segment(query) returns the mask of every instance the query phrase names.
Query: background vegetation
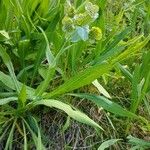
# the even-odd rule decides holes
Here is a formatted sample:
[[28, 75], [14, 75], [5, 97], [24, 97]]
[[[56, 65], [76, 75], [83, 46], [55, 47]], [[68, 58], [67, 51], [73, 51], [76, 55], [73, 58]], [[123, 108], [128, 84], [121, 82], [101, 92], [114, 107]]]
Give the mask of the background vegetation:
[[0, 0], [0, 149], [10, 150], [17, 149], [35, 149], [40, 150], [47, 149], [66, 150], [73, 149], [102, 150], [107, 149], [126, 150], [143, 150], [150, 149], [150, 50], [150, 4], [149, 0], [124, 0], [120, 1], [110, 0], [42, 0]]

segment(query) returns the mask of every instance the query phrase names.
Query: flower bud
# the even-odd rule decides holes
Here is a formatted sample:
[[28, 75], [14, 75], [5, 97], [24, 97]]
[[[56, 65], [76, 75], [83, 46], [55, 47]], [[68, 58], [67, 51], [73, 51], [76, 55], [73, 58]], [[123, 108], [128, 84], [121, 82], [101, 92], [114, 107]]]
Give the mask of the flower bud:
[[95, 5], [90, 2], [87, 2], [85, 5], [85, 9], [87, 13], [91, 16], [91, 18], [95, 19], [94, 20], [98, 18], [98, 13], [99, 9], [98, 5]]
[[89, 33], [89, 35], [90, 39], [95, 40], [101, 40], [102, 38], [102, 30], [98, 27], [92, 27]]
[[76, 25], [83, 26], [87, 25], [93, 22], [94, 21], [91, 17], [90, 15], [85, 12], [86, 13], [81, 13], [74, 16], [74, 20]]
[[64, 4], [64, 9], [65, 15], [66, 15], [72, 18], [72, 16], [73, 18], [75, 14], [75, 10], [74, 5], [73, 7], [70, 1], [66, 1], [65, 6]]
[[69, 32], [73, 31], [74, 28], [73, 21], [70, 17], [66, 16], [65, 16], [62, 21], [63, 26], [63, 30], [67, 32]]

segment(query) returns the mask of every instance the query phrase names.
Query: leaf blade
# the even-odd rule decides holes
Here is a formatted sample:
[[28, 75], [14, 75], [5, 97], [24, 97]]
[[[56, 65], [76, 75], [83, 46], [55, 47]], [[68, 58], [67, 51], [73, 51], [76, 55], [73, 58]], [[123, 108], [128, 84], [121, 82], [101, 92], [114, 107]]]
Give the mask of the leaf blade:
[[136, 115], [129, 111], [128, 111], [122, 107], [118, 104], [112, 101], [111, 101], [104, 97], [90, 94], [84, 94], [80, 93], [82, 94], [68, 94], [70, 95], [82, 98], [85, 98], [95, 103], [96, 104], [98, 105], [96, 106], [102, 107], [108, 111], [117, 115], [125, 117], [132, 117], [130, 118], [134, 117], [138, 117]]
[[94, 128], [103, 130], [100, 126], [91, 119], [88, 116], [76, 109], [67, 104], [57, 100], [50, 99], [46, 99], [44, 100], [38, 101], [32, 104], [35, 106], [40, 105], [44, 105], [50, 107], [52, 107], [62, 110], [68, 114], [68, 116], [69, 116], [74, 119], [82, 123], [84, 123], [94, 127]]

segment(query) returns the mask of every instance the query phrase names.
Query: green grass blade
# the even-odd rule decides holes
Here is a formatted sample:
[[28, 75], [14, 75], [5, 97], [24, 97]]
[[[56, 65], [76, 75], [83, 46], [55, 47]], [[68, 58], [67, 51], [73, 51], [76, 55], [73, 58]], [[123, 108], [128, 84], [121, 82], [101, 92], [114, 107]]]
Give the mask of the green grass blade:
[[106, 150], [104, 149], [108, 148], [113, 145], [121, 139], [110, 139], [112, 140], [108, 140], [102, 143], [100, 147], [99, 146], [98, 150]]
[[34, 68], [33, 66], [34, 70], [33, 68], [33, 73], [31, 81], [30, 86], [33, 84], [35, 76], [36, 76], [37, 72], [41, 62], [42, 62], [42, 60], [44, 56], [46, 47], [46, 43], [45, 43], [43, 38], [41, 38], [40, 46], [38, 48], [35, 62], [34, 63]]
[[107, 52], [108, 49], [112, 49], [113, 48], [122, 40], [130, 33], [131, 29], [131, 27], [129, 27], [127, 28], [117, 35], [115, 36], [113, 41], [105, 47], [105, 49], [104, 53]]
[[100, 93], [101, 94], [102, 94], [107, 98], [111, 99], [111, 97], [104, 87], [99, 83], [97, 79], [93, 81], [92, 84], [97, 88]]
[[150, 40], [150, 35], [146, 37], [143, 41], [138, 43], [135, 45], [133, 45], [126, 49], [126, 50], [113, 60], [115, 62], [119, 62], [126, 59], [131, 57], [137, 52], [141, 50], [141, 49], [147, 45]]
[[[0, 142], [6, 137], [11, 125], [10, 120], [11, 122], [12, 118], [10, 119], [4, 122], [6, 123], [2, 124], [4, 125], [0, 127], [1, 132], [0, 137]], [[3, 131], [3, 132], [2, 133], [2, 131]]]
[[[120, 44], [120, 45], [117, 43], [118, 45], [114, 46], [116, 47], [110, 47], [106, 48], [105, 46], [105, 51], [103, 51], [101, 55], [96, 57], [97, 58], [93, 61], [96, 63], [99, 63], [104, 61], [108, 59], [116, 58], [118, 54], [121, 54], [121, 52], [126, 51], [129, 49], [129, 50], [137, 45], [134, 43], [138, 43], [139, 41], [143, 36], [136, 36], [136, 37], [132, 39], [127, 42], [124, 43], [126, 44]], [[128, 56], [124, 57], [127, 58], [128, 58]], [[127, 48], [128, 47], [130, 48]], [[109, 48], [111, 49], [108, 49]]]
[[15, 126], [17, 120], [15, 119], [11, 129], [8, 137], [7, 140], [4, 150], [12, 149], [13, 137]]
[[39, 96], [40, 95], [42, 95], [44, 91], [45, 91], [53, 77], [55, 72], [55, 67], [56, 63], [53, 55], [51, 51], [49, 46], [49, 42], [47, 37], [45, 33], [41, 27], [39, 27], [39, 28], [43, 35], [46, 42], [46, 50], [45, 54], [46, 52], [46, 56], [49, 66], [49, 67], [46, 73], [46, 77], [44, 81], [38, 86], [36, 91], [35, 94]]
[[130, 106], [131, 111], [135, 113], [137, 109], [138, 105], [140, 98], [139, 100], [140, 97], [139, 96], [141, 95], [141, 91], [138, 91], [138, 85], [140, 81], [140, 66], [136, 66], [136, 68], [133, 74], [132, 86], [131, 101], [131, 108]]
[[30, 132], [32, 136], [33, 140], [37, 150], [46, 150], [43, 144], [42, 143], [40, 132], [40, 130], [38, 126], [37, 122], [35, 118], [31, 116], [33, 120], [32, 124], [33, 122], [34, 126], [33, 124], [34, 127], [35, 125], [38, 130], [38, 135], [36, 135], [36, 134], [32, 129], [31, 127], [25, 119], [23, 119], [25, 124]]
[[150, 142], [137, 138], [130, 135], [126, 138], [130, 141], [128, 142], [134, 145], [139, 145], [141, 147], [150, 148]]
[[0, 98], [5, 98], [15, 96], [17, 96], [16, 92], [0, 92]]
[[97, 104], [98, 107], [102, 107], [106, 110], [119, 116], [134, 118], [137, 118], [137, 116], [131, 112], [123, 108], [123, 107], [116, 103], [107, 99], [107, 98], [100, 96], [89, 94], [70, 94], [70, 95], [82, 98], [84, 98], [93, 102], [96, 104]]
[[22, 122], [23, 127], [24, 139], [24, 145], [23, 143], [24, 150], [28, 150], [27, 139], [27, 135], [25, 125], [23, 121]]
[[45, 50], [46, 54], [46, 57], [49, 64], [49, 65], [53, 65], [51, 66], [55, 65], [54, 58], [54, 57], [51, 50], [50, 49], [49, 42], [47, 37], [44, 31], [41, 27], [38, 27], [42, 33], [42, 34], [44, 37], [46, 44], [46, 52]]
[[19, 107], [24, 107], [26, 103], [27, 98], [26, 87], [27, 86], [23, 85], [19, 94], [18, 101], [19, 103]]
[[10, 97], [6, 98], [0, 99], [0, 106], [3, 105], [4, 105], [8, 103], [13, 101], [17, 101], [19, 99], [16, 97]]
[[55, 73], [55, 67], [52, 67], [50, 65], [46, 73], [46, 77], [43, 82], [41, 82], [39, 86], [37, 88], [35, 92], [35, 95], [40, 96], [42, 95], [45, 90], [46, 90], [49, 85], [49, 84], [53, 77]]
[[[12, 79], [9, 75], [7, 75], [0, 71], [0, 81], [5, 85], [11, 89], [14, 90], [16, 89], [14, 83]], [[32, 98], [34, 95], [34, 89], [28, 86], [26, 86], [27, 94], [29, 98]], [[21, 82], [17, 81], [20, 89], [22, 88], [23, 84]]]
[[116, 64], [117, 66], [121, 71], [124, 76], [131, 82], [133, 78], [133, 75], [124, 67], [119, 63]]
[[48, 98], [62, 94], [66, 93], [67, 92], [77, 89], [83, 86], [87, 85], [91, 83], [96, 79], [105, 73], [107, 73], [110, 69], [112, 67], [111, 65], [107, 63], [102, 63], [104, 64], [98, 64], [89, 68], [84, 71], [79, 73], [73, 77], [71, 78], [62, 85], [50, 93], [47, 94], [42, 97], [47, 98]]
[[9, 56], [4, 48], [0, 45], [0, 55], [2, 58], [9, 71], [10, 74], [14, 84], [17, 91], [19, 94], [20, 89], [18, 84], [17, 79], [15, 75], [13, 65]]

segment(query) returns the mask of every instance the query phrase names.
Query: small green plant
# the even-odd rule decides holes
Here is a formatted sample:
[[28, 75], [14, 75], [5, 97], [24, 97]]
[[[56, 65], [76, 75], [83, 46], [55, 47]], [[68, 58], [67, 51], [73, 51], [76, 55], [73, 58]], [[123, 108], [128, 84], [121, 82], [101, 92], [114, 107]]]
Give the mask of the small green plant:
[[[150, 64], [150, 52], [148, 51], [149, 52], [144, 52], [142, 58], [142, 63], [136, 66], [134, 72], [132, 74], [126, 69], [121, 65], [119, 63], [118, 66], [125, 77], [130, 81], [132, 85], [131, 98], [130, 98], [131, 100], [130, 111], [136, 114], [138, 113], [138, 109], [142, 102], [142, 100], [144, 104], [145, 102], [145, 106], [148, 112], [149, 112], [149, 109], [147, 105], [148, 105], [147, 100], [147, 95], [149, 94], [150, 88], [150, 71], [146, 68], [149, 68]], [[145, 123], [146, 127], [149, 131], [149, 122], [147, 121], [146, 122], [146, 118], [141, 118]], [[128, 133], [129, 131], [130, 125], [129, 124], [127, 131]]]
[[[16, 143], [14, 139], [16, 134], [19, 133], [22, 145], [22, 149], [26, 150], [35, 147], [40, 150], [46, 149], [46, 144], [42, 141], [43, 137], [38, 119], [36, 119], [36, 111], [41, 108], [41, 104], [45, 107], [55, 108], [64, 111], [70, 117], [80, 122], [94, 127], [98, 133], [103, 129], [100, 125], [91, 119], [84, 113], [80, 111], [69, 103], [73, 96], [80, 98], [90, 100], [99, 107], [102, 107], [106, 110], [118, 116], [141, 120], [148, 125], [150, 124], [147, 120], [136, 113], [139, 105], [149, 91], [149, 72], [145, 67], [149, 60], [149, 52], [144, 58], [144, 63], [137, 67], [133, 75], [126, 71], [122, 66], [118, 64], [132, 57], [146, 46], [150, 39], [150, 35], [146, 36], [141, 34], [132, 37], [131, 33], [133, 32], [135, 26], [126, 24], [120, 27], [119, 25], [123, 16], [123, 12], [119, 14], [117, 23], [111, 31], [105, 26], [106, 17], [105, 13], [106, 1], [83, 1], [77, 0], [73, 1], [65, 0], [43, 0], [25, 0], [21, 1], [15, 0], [2, 0], [0, 3], [0, 121], [0, 143], [3, 143], [4, 149], [12, 149], [14, 144]], [[107, 91], [99, 84], [97, 79], [111, 72], [116, 66], [132, 81], [133, 91], [132, 89], [131, 105], [130, 109], [123, 107], [115, 102], [111, 98]], [[80, 93], [80, 87], [92, 84], [97, 85], [99, 90], [104, 96], [86, 93]], [[70, 93], [77, 89], [79, 92], [70, 94]]]

